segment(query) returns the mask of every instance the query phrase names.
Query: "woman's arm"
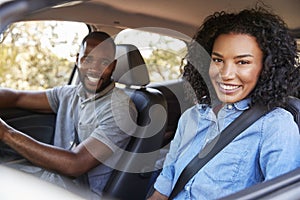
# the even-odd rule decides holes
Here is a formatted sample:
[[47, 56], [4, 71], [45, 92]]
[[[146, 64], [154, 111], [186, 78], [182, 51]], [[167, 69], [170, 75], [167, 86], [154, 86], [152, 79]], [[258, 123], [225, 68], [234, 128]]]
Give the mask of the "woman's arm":
[[300, 144], [300, 136], [297, 124], [294, 121], [293, 117], [290, 113], [285, 110], [281, 108], [278, 108], [267, 114], [263, 122], [261, 131], [262, 135], [262, 139], [260, 145], [260, 167], [265, 178], [265, 180], [269, 180], [275, 177], [288, 172], [300, 166], [300, 154], [299, 150]]

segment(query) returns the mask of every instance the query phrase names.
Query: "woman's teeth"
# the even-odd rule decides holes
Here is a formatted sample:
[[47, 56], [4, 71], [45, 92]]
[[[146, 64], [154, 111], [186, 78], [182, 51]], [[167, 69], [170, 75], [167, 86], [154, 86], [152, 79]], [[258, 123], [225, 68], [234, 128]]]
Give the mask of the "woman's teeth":
[[238, 88], [240, 86], [231, 85], [219, 84], [222, 89], [227, 90], [233, 90]]

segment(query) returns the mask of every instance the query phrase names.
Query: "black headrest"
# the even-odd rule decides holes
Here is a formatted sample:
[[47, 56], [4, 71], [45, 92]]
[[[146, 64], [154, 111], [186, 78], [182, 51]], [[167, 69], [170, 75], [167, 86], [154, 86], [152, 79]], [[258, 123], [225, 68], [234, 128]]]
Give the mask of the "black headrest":
[[295, 97], [289, 97], [288, 100], [288, 102], [285, 108], [287, 110], [293, 114], [294, 118], [294, 119], [298, 125], [299, 130], [300, 132], [300, 99], [299, 99]]
[[129, 44], [121, 44], [116, 46], [116, 57], [117, 61], [116, 68], [113, 74], [113, 77], [116, 82], [124, 84], [128, 86], [144, 86], [150, 83], [148, 71], [144, 60], [142, 56], [136, 46]]

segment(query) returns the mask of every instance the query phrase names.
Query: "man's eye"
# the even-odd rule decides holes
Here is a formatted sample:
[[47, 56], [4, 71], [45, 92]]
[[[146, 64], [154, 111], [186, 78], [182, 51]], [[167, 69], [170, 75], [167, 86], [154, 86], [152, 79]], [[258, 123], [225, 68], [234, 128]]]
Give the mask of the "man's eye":
[[102, 66], [109, 66], [111, 62], [107, 60], [103, 60], [101, 63]]
[[89, 64], [93, 62], [93, 59], [90, 58], [86, 58], [82, 61], [84, 61], [84, 63], [88, 63]]

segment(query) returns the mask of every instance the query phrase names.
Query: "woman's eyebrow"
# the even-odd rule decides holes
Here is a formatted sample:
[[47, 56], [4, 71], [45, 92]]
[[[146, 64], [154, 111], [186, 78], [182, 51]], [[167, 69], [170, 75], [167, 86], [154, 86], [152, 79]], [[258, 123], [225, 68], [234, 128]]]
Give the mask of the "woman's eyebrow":
[[213, 55], [220, 57], [224, 57], [222, 55], [216, 52], [212, 52], [212, 56]]
[[[234, 59], [238, 58], [251, 57], [255, 57], [251, 54], [243, 54], [241, 55], [235, 56]], [[212, 56], [213, 55], [223, 58], [223, 57], [220, 53], [214, 52], [212, 52]]]
[[249, 54], [241, 54], [243, 55], [239, 55], [234, 57], [235, 59], [238, 58], [251, 57], [255, 57], [253, 55]]

